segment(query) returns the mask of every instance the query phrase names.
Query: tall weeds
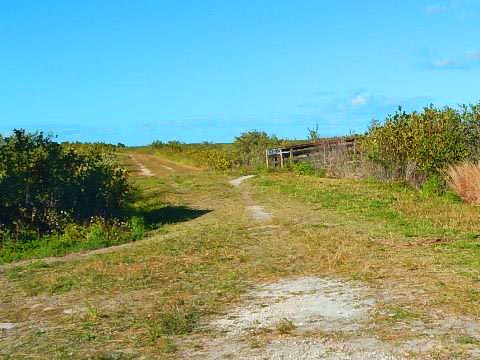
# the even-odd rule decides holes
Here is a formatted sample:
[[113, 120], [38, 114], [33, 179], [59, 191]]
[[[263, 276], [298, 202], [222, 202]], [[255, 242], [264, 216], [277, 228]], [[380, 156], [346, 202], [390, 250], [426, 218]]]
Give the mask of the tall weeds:
[[465, 162], [461, 164], [449, 166], [445, 172], [447, 184], [466, 202], [474, 204], [480, 204], [480, 163]]

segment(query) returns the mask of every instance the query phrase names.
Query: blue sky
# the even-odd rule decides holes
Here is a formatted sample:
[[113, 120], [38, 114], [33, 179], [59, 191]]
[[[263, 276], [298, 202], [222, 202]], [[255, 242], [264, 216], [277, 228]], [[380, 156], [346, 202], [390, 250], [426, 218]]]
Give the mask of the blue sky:
[[419, 0], [387, 1], [254, 0], [180, 1], [143, 0], [47, 1], [0, 0], [0, 132], [6, 134], [13, 128], [54, 132], [62, 140], [122, 142], [131, 145], [146, 144], [153, 140], [212, 141], [228, 142], [241, 132], [256, 129], [291, 138], [305, 138], [308, 127], [318, 126], [322, 135], [339, 135], [354, 131], [363, 132], [372, 118], [382, 118], [400, 105], [409, 110], [421, 108], [430, 103], [442, 106], [480, 101], [480, 0], [423, 1]]

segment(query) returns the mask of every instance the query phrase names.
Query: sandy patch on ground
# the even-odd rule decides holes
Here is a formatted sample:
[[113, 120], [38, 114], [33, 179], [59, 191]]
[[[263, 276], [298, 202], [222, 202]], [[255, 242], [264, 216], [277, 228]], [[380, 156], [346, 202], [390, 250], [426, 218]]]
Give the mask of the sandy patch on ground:
[[372, 305], [373, 300], [360, 298], [360, 289], [350, 287], [338, 281], [321, 279], [309, 277], [287, 280], [261, 287], [249, 295], [250, 300], [244, 306], [229, 313], [227, 318], [217, 320], [213, 325], [230, 333], [237, 334], [250, 329], [275, 326], [280, 320], [287, 319], [293, 322], [296, 328], [303, 330], [310, 330], [321, 325], [322, 329], [332, 329], [349, 330], [354, 328], [357, 321], [366, 317], [368, 310]]
[[[365, 295], [369, 293], [364, 287], [333, 279], [324, 279], [313, 277], [303, 277], [294, 279], [288, 279], [254, 288], [246, 297], [242, 305], [211, 321], [207, 326], [212, 331], [210, 337], [202, 339], [193, 346], [194, 350], [181, 354], [184, 358], [207, 359], [358, 359], [403, 359], [400, 355], [395, 354], [390, 345], [372, 337], [359, 337], [355, 335], [366, 327], [369, 316], [375, 305], [374, 299]], [[323, 333], [328, 332], [354, 335], [354, 340], [337, 339], [309, 336], [319, 331]], [[282, 323], [289, 323], [295, 336], [284, 335], [277, 336]], [[268, 340], [260, 345], [251, 342], [252, 334], [267, 334]]]
[[271, 220], [274, 216], [272, 214], [265, 211], [264, 210], [261, 206], [255, 205], [250, 205], [252, 206], [247, 206], [246, 209], [251, 218], [255, 220], [256, 221], [263, 222]]
[[[474, 341], [480, 341], [480, 324], [473, 319], [433, 311], [426, 317], [382, 324], [390, 328], [382, 329], [371, 320], [388, 309], [384, 306], [395, 297], [406, 295], [398, 293], [398, 289], [390, 289], [387, 295], [384, 289], [373, 288], [356, 282], [309, 276], [282, 280], [258, 286], [245, 295], [240, 305], [202, 324], [204, 332], [183, 341], [179, 355], [186, 359], [372, 359], [388, 360], [415, 359], [480, 358], [480, 352]], [[472, 342], [469, 346], [461, 345], [459, 339]], [[385, 337], [382, 330], [386, 330], [392, 333]], [[385, 312], [384, 316], [397, 316]], [[451, 354], [447, 358], [438, 354]]]
[[247, 176], [242, 176], [238, 178], [234, 179], [228, 182], [230, 183], [230, 184], [234, 186], [239, 187], [243, 181], [250, 179], [256, 176], [254, 175], [245, 175]]

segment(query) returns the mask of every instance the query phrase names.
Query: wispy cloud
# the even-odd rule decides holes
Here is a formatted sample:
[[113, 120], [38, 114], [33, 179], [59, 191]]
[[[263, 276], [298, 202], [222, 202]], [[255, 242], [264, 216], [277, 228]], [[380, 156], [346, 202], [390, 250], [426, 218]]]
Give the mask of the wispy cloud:
[[480, 51], [471, 51], [465, 53], [463, 57], [458, 59], [449, 58], [440, 60], [432, 61], [431, 59], [427, 59], [426, 64], [422, 67], [427, 69], [450, 70], [461, 70], [470, 69], [480, 63]]
[[433, 102], [433, 98], [426, 96], [399, 97], [379, 95], [365, 89], [358, 91], [349, 93], [338, 96], [332, 97], [329, 102], [319, 107], [316, 112], [311, 112], [303, 118], [298, 118], [300, 122], [308, 122], [309, 125], [317, 123], [325, 134], [345, 134], [352, 130], [356, 132], [362, 132], [366, 130], [372, 118], [382, 119], [389, 114], [394, 113], [399, 106], [408, 111], [421, 109]]
[[460, 69], [465, 67], [465, 65], [455, 60], [451, 59], [443, 59], [445, 60], [440, 60], [433, 63], [433, 65], [435, 68], [442, 69]]
[[478, 19], [479, 12], [480, 0], [451, 0], [449, 1], [445, 1], [438, 3], [434, 3], [425, 7], [424, 12], [428, 15], [432, 16], [440, 14], [447, 13], [451, 14], [455, 16], [462, 21], [470, 21]]
[[438, 4], [433, 4], [426, 7], [425, 7], [424, 11], [429, 15], [433, 15], [445, 12], [449, 9], [446, 6]]
[[476, 61], [480, 60], [480, 51], [470, 51], [472, 52], [467, 52], [465, 56], [467, 60]]
[[425, 70], [465, 70], [470, 68], [471, 61], [465, 54], [460, 57], [443, 57], [436, 51], [426, 48], [421, 51], [419, 61], [415, 65], [418, 69]]

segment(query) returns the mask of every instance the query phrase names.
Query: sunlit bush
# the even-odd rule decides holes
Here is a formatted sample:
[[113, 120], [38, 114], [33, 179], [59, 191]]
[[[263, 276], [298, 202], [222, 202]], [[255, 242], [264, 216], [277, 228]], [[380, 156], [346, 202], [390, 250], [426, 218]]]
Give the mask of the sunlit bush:
[[68, 223], [85, 221], [92, 217], [103, 217], [108, 218], [117, 216], [128, 200], [131, 191], [126, 171], [119, 166], [112, 151], [93, 147], [80, 149], [78, 145], [56, 143], [52, 137], [45, 136], [41, 133], [29, 134], [22, 130], [15, 130], [11, 136], [0, 139], [0, 229], [7, 229], [14, 234], [23, 231], [32, 230], [44, 233], [63, 229]]
[[475, 105], [457, 110], [447, 107], [440, 109], [431, 106], [420, 112], [405, 113], [401, 109], [381, 123], [373, 121], [366, 135], [361, 142], [362, 153], [375, 163], [380, 165], [394, 178], [402, 178], [412, 182], [420, 183], [434, 175], [440, 174], [446, 166], [465, 160], [478, 157], [480, 140], [480, 107]]

